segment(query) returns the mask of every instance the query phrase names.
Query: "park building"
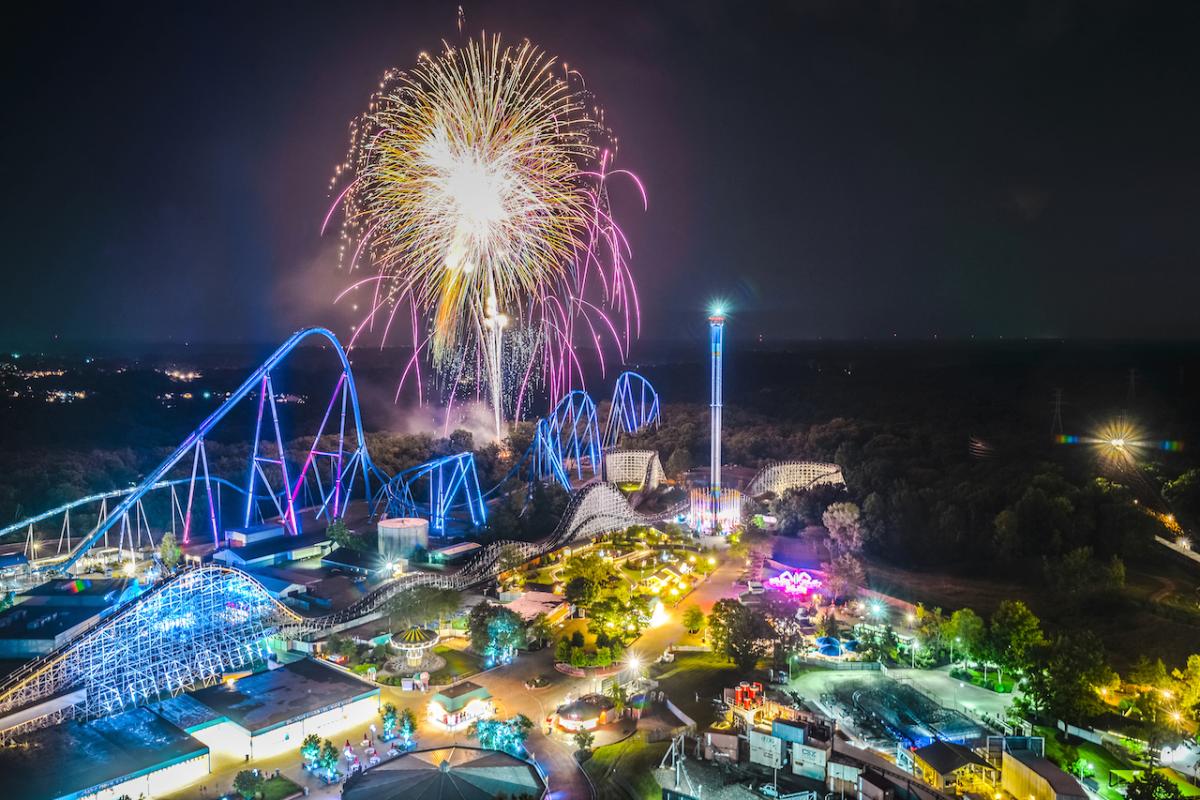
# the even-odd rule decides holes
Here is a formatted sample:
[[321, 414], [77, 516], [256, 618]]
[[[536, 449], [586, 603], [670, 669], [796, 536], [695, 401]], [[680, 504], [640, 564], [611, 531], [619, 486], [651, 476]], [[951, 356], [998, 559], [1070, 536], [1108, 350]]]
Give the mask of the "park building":
[[438, 727], [448, 731], [466, 730], [473, 722], [492, 717], [494, 713], [494, 706], [490, 692], [485, 688], [470, 681], [463, 681], [439, 691], [432, 696], [427, 707], [427, 718]]
[[242, 536], [240, 545], [232, 532], [229, 536], [229, 546], [217, 550], [212, 557], [215, 562], [243, 570], [275, 566], [298, 560], [322, 556], [332, 550], [332, 542], [325, 531], [302, 534], [298, 536], [286, 535], [283, 528], [277, 525], [254, 526], [251, 533]]
[[0, 770], [9, 778], [2, 796], [7, 800], [112, 800], [122, 797], [158, 797], [180, 789], [210, 773], [210, 748], [150, 709], [143, 707], [95, 720], [66, 723], [36, 730], [22, 738], [21, 746], [0, 748]]
[[1033, 750], [1010, 750], [1006, 748], [1002, 757], [1002, 788], [1014, 797], [1024, 800], [1086, 800], [1087, 794], [1077, 780]]
[[45, 655], [97, 624], [121, 604], [140, 593], [141, 588], [136, 581], [110, 578], [91, 579], [57, 579], [48, 581], [18, 593], [15, 598], [16, 604], [0, 614], [0, 659], [26, 659]]
[[929, 744], [911, 751], [902, 746], [898, 748], [897, 763], [903, 766], [911, 765], [911, 772], [933, 787], [951, 794], [961, 794], [981, 783], [995, 786], [999, 778], [999, 771], [984, 758], [969, 747], [958, 743], [940, 740], [936, 740]]
[[213, 752], [254, 760], [297, 750], [305, 737], [314, 733], [324, 738], [359, 725], [368, 726], [378, 718], [380, 689], [346, 671], [309, 659], [303, 659], [278, 667], [240, 677], [232, 675], [222, 682], [161, 703], [162, 713], [187, 733], [210, 747]]

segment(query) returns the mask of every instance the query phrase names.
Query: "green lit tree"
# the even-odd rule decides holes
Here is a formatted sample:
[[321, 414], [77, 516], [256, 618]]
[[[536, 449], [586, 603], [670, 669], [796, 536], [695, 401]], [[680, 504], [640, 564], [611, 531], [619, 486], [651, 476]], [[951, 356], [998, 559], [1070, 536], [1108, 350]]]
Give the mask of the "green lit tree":
[[406, 746], [410, 745], [412, 742], [417, 730], [417, 719], [412, 710], [406, 707], [400, 713], [398, 724], [400, 734], [403, 739]]
[[524, 750], [526, 740], [533, 727], [532, 721], [523, 714], [518, 714], [506, 720], [493, 719], [477, 720], [468, 729], [467, 735], [478, 740], [480, 747], [507, 752], [519, 756]]
[[306, 736], [302, 743], [300, 751], [302, 757], [311, 765], [316, 762], [321, 752], [321, 739], [317, 734], [313, 733]]
[[683, 624], [688, 631], [693, 634], [697, 633], [705, 626], [705, 617], [701, 609], [695, 605], [690, 605], [684, 612], [682, 618]]
[[317, 767], [327, 775], [331, 779], [336, 774], [339, 757], [339, 752], [329, 739], [323, 741], [319, 755], [317, 759]]
[[389, 740], [394, 737], [397, 725], [397, 710], [394, 704], [386, 703], [381, 711], [382, 725], [382, 735], [385, 740]]

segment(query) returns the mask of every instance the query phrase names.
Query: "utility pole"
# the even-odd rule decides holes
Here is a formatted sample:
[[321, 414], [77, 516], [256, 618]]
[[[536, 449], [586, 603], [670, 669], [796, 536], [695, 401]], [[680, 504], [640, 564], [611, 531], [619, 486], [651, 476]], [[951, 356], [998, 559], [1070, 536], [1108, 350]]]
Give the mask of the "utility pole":
[[1051, 436], [1062, 436], [1064, 433], [1062, 417], [1061, 411], [1063, 390], [1060, 388], [1055, 388], [1053, 394], [1053, 412], [1051, 428]]

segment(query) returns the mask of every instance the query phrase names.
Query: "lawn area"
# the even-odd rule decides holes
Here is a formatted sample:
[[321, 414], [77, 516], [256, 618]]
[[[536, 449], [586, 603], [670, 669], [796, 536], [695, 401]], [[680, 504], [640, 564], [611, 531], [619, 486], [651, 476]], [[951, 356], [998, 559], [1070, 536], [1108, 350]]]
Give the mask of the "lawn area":
[[301, 791], [301, 787], [297, 784], [281, 774], [280, 776], [269, 779], [264, 783], [261, 792], [262, 800], [283, 800], [283, 798], [289, 797]]
[[594, 750], [592, 757], [583, 764], [583, 768], [596, 786], [597, 800], [628, 800], [628, 795], [611, 779], [615, 774], [621, 777], [632, 787], [636, 800], [660, 800], [661, 789], [653, 777], [652, 772], [659, 764], [669, 745], [668, 741], [647, 743], [640, 731], [628, 739]]
[[482, 659], [473, 653], [440, 645], [434, 648], [434, 654], [443, 657], [446, 662], [445, 666], [435, 672], [431, 673], [430, 682], [436, 684], [442, 684], [479, 672], [482, 668]]
[[[1184, 775], [1170, 768], [1160, 768], [1155, 771], [1166, 777], [1178, 787], [1183, 797], [1188, 798], [1200, 797], [1200, 787], [1191, 784]], [[1141, 770], [1114, 770], [1115, 774], [1124, 782], [1131, 782], [1136, 776], [1141, 774]]]
[[964, 680], [974, 685], [1000, 693], [1012, 693], [1016, 682], [1006, 677], [1001, 683], [995, 679], [996, 669], [991, 669], [988, 673], [988, 678], [985, 685], [983, 671], [972, 667], [963, 668], [957, 667], [950, 673], [953, 677]]
[[719, 696], [724, 688], [734, 686], [742, 680], [766, 680], [766, 672], [758, 671], [749, 676], [741, 672], [730, 662], [722, 656], [709, 652], [677, 653], [673, 663], [658, 665], [652, 670], [652, 676], [660, 682], [660, 687], [676, 705], [693, 719], [701, 729], [715, 721], [712, 699]]
[[[1099, 793], [1107, 800], [1123, 800], [1123, 796], [1109, 786], [1109, 772], [1115, 770], [1128, 770], [1130, 765], [1100, 745], [1084, 741], [1071, 743], [1076, 749], [1079, 757], [1093, 764], [1095, 769], [1094, 773]], [[1066, 753], [1067, 745], [1057, 739], [1055, 729], [1048, 727], [1035, 727], [1035, 735], [1045, 737], [1046, 757], [1065, 770], [1069, 770]]]

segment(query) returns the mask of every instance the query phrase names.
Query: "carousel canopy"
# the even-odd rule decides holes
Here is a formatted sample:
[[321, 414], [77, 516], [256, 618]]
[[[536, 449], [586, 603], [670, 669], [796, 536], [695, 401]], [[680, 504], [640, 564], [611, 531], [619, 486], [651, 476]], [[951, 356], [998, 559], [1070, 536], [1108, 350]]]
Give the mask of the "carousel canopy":
[[434, 630], [413, 626], [392, 636], [392, 644], [402, 648], [420, 648], [432, 646], [437, 643], [439, 636]]

